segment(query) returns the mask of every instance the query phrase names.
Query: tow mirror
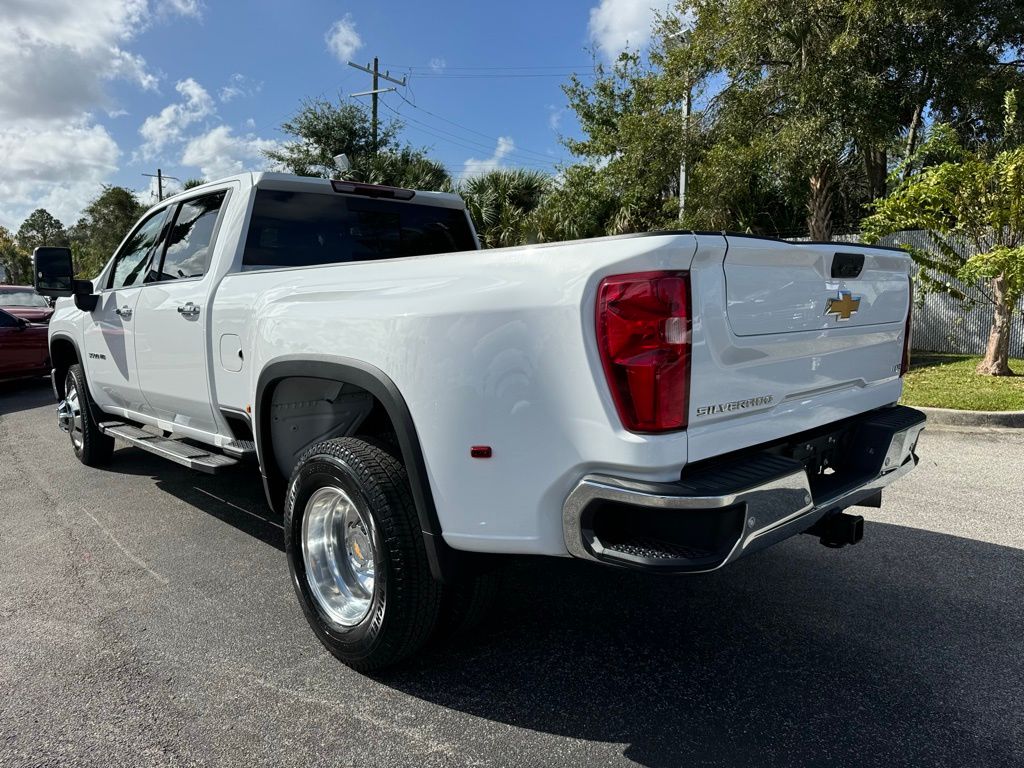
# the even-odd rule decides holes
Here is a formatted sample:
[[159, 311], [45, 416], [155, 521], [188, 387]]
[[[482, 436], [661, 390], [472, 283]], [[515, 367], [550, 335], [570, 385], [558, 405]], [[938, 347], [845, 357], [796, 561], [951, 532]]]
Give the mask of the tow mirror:
[[34, 275], [34, 285], [37, 292], [44, 296], [56, 298], [74, 295], [74, 276], [72, 254], [70, 248], [58, 247], [37, 247], [33, 253]]
[[37, 293], [49, 298], [74, 296], [76, 306], [83, 311], [92, 311], [96, 306], [97, 298], [93, 293], [93, 287], [90, 281], [75, 280], [71, 249], [63, 247], [38, 247], [33, 251], [34, 285]]

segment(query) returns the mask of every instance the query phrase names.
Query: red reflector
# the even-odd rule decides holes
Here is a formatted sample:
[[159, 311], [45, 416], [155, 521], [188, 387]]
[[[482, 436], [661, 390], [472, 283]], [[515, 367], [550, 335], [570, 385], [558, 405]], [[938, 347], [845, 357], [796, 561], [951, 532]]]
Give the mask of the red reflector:
[[598, 287], [596, 324], [598, 344], [606, 377], [619, 417], [626, 429], [638, 432], [662, 432], [684, 429], [687, 424], [692, 322], [689, 277], [686, 272], [642, 272], [605, 278]]
[[377, 198], [387, 198], [401, 200], [411, 200], [415, 195], [415, 191], [401, 188], [337, 180], [332, 180], [331, 184], [335, 192], [350, 194], [357, 194]]
[[489, 446], [471, 446], [470, 453], [471, 457], [476, 458], [492, 458], [492, 448]]
[[912, 323], [913, 303], [913, 283], [912, 278], [908, 278], [909, 301], [905, 327], [905, 331], [902, 355], [900, 369], [900, 377], [902, 377], [908, 372], [910, 364], [911, 352]]

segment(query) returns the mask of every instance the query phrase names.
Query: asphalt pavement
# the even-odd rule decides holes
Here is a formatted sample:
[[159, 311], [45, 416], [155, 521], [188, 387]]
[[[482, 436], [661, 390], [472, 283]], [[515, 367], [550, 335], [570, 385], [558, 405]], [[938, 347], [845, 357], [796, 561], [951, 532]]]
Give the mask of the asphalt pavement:
[[653, 577], [573, 561], [529, 560], [509, 564], [495, 611], [477, 636], [435, 649], [408, 667], [374, 678], [353, 673], [324, 651], [308, 629], [288, 581], [279, 521], [265, 506], [258, 475], [252, 468], [207, 478], [122, 444], [107, 470], [84, 468], [56, 426], [51, 392], [45, 383], [0, 384], [0, 766], [245, 766], [1019, 766], [1024, 765], [1024, 431], [925, 431], [919, 468], [887, 493], [882, 510], [868, 510], [864, 542], [833, 551], [804, 535], [709, 576]]

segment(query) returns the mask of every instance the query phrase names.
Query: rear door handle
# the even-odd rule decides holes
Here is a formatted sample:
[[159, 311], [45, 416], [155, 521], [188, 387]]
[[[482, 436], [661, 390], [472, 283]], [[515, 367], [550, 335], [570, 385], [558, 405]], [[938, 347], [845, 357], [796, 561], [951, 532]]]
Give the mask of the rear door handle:
[[123, 306], [114, 310], [116, 314], [124, 319], [130, 319], [133, 314], [131, 308], [127, 305]]
[[192, 302], [187, 302], [186, 304], [177, 308], [178, 313], [186, 317], [195, 317], [199, 315], [200, 311], [200, 307]]

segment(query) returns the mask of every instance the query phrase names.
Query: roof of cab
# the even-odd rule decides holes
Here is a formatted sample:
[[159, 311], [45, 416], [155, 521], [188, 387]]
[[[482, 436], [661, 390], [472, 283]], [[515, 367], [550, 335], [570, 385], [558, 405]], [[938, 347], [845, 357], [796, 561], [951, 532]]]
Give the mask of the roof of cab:
[[[331, 184], [331, 180], [317, 177], [309, 177], [277, 172], [246, 172], [212, 181], [177, 193], [164, 199], [163, 204], [178, 198], [224, 182], [238, 180], [246, 187], [253, 186], [261, 188], [289, 190], [301, 190], [337, 194], [347, 194], [335, 191]], [[410, 202], [465, 210], [465, 204], [461, 197], [452, 193], [419, 190], [415, 190], [415, 196]]]

